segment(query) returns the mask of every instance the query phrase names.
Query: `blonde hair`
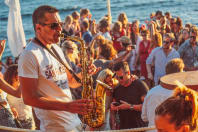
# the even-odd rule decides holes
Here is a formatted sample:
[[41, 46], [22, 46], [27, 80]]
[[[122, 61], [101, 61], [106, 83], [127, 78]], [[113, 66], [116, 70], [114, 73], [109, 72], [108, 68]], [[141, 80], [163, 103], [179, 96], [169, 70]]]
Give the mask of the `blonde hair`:
[[117, 32], [118, 26], [121, 30], [122, 28], [122, 23], [119, 21], [118, 21], [114, 23], [112, 30], [113, 34], [115, 32]]
[[73, 17], [71, 15], [67, 15], [69, 16], [66, 16], [65, 21], [65, 25], [69, 24], [70, 22], [70, 25], [73, 21]]
[[160, 33], [156, 32], [152, 37], [152, 43], [151, 48], [161, 47], [162, 45], [162, 35]]
[[184, 64], [183, 60], [179, 58], [175, 58], [175, 59], [170, 60], [166, 65], [165, 71], [166, 69], [166, 74], [169, 74], [178, 72], [182, 72], [184, 68]]
[[97, 80], [101, 80], [99, 81], [104, 82], [107, 77], [109, 76], [113, 76], [114, 75], [112, 71], [111, 70], [107, 68], [107, 69], [102, 70], [99, 74], [97, 78]]
[[[114, 74], [111, 70], [107, 68], [107, 69], [102, 70], [99, 74], [97, 78], [97, 80], [98, 80], [105, 83], [105, 79], [110, 76], [113, 77]], [[118, 81], [116, 79], [112, 78], [113, 84], [115, 87], [118, 83]]]
[[100, 35], [95, 39], [97, 40], [101, 43], [99, 44], [97, 45], [103, 44], [107, 41], [104, 36]]
[[119, 20], [122, 24], [122, 27], [125, 28], [126, 28], [126, 27], [128, 23], [128, 19], [126, 13], [122, 12], [124, 13], [120, 13], [118, 17], [118, 22]]

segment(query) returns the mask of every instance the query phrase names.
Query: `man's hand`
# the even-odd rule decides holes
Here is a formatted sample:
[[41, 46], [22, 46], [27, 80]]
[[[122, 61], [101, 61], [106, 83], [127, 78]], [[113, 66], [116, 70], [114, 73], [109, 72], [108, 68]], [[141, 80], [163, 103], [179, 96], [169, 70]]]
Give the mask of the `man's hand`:
[[151, 80], [153, 80], [153, 76], [151, 72], [148, 73], [148, 78]]
[[81, 99], [79, 100], [73, 101], [68, 103], [67, 102], [65, 107], [66, 111], [73, 113], [82, 114], [80, 115], [87, 114], [89, 111], [90, 113], [93, 109], [93, 101], [91, 100], [85, 99]]
[[111, 110], [113, 111], [118, 110], [118, 106], [115, 106], [115, 103], [117, 102], [112, 102], [111, 105]]
[[121, 105], [118, 106], [118, 109], [125, 110], [126, 109], [130, 109], [131, 106], [132, 105], [124, 101], [120, 100], [121, 104]]
[[88, 74], [91, 76], [95, 74], [102, 69], [100, 68], [102, 67], [97, 67], [92, 63], [90, 63], [88, 69]]
[[132, 105], [124, 101], [120, 100], [120, 104], [121, 103], [119, 106], [115, 106], [115, 103], [117, 102], [112, 102], [111, 105], [111, 110], [123, 110], [130, 109], [131, 106]]
[[5, 48], [6, 40], [0, 40], [0, 59], [3, 53]]
[[12, 107], [11, 110], [15, 118], [18, 118], [18, 113], [16, 109], [17, 108]]

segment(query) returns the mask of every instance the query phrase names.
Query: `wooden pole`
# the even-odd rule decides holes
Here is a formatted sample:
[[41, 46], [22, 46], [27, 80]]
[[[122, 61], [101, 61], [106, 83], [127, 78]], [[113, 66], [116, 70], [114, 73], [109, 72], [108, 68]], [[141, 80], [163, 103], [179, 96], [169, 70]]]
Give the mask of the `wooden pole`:
[[112, 23], [111, 8], [110, 1], [111, 0], [107, 0], [107, 3], [108, 15], [110, 18], [110, 23]]

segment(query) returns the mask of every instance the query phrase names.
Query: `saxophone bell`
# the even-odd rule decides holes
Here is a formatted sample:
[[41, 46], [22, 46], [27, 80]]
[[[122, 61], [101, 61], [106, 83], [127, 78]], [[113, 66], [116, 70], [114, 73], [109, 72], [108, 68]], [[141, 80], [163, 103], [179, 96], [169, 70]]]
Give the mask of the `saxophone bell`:
[[99, 80], [97, 80], [95, 81], [106, 88], [106, 89], [110, 90], [114, 89], [112, 87], [103, 82]]

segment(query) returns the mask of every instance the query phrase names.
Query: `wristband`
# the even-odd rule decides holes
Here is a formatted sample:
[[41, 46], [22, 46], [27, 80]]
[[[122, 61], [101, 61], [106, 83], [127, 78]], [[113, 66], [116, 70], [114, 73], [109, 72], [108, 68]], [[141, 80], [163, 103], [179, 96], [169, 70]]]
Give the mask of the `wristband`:
[[153, 75], [152, 74], [151, 72], [148, 72], [148, 76], [149, 74]]
[[131, 105], [132, 106], [128, 109], [133, 110], [134, 110], [134, 105]]

